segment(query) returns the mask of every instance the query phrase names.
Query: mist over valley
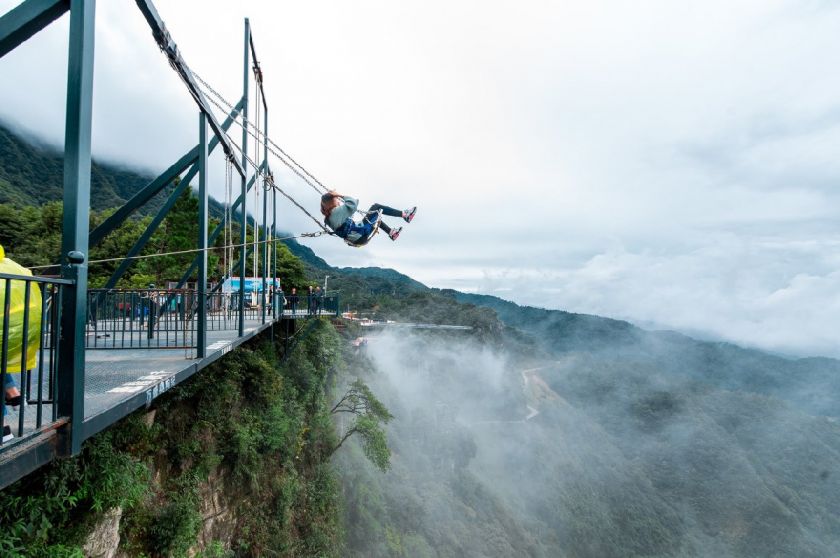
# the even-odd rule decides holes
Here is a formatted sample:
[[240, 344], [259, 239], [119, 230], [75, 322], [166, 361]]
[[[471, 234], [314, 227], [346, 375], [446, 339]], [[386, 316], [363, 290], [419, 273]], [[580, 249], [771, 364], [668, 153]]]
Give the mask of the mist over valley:
[[355, 556], [523, 556], [616, 557], [639, 556], [753, 557], [758, 556], [829, 557], [840, 551], [840, 431], [837, 394], [840, 363], [830, 359], [788, 359], [723, 343], [700, 342], [673, 332], [648, 332], [617, 320], [516, 306], [495, 298], [446, 292], [444, 298], [458, 298], [465, 313], [493, 307], [501, 321], [471, 334], [398, 333], [387, 330], [371, 336], [356, 370], [396, 416], [387, 428], [393, 467], [383, 476], [369, 467], [357, 451], [339, 458], [347, 505], [348, 540]]

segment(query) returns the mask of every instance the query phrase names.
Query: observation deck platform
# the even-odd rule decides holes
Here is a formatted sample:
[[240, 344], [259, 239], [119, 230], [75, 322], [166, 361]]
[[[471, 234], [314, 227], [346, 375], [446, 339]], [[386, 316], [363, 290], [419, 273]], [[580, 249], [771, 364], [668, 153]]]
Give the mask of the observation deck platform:
[[[206, 330], [206, 356], [197, 359], [195, 336], [181, 330], [181, 336], [164, 335], [168, 323], [163, 319], [154, 323], [153, 341], [149, 339], [147, 328], [115, 328], [122, 323], [112, 317], [87, 324], [84, 384], [82, 435], [86, 440], [136, 410], [150, 405], [157, 397], [211, 364], [229, 352], [263, 332], [276, 326], [284, 336], [295, 321], [336, 315], [335, 311], [310, 312], [304, 302], [303, 309], [292, 310], [286, 307], [275, 319], [269, 312], [264, 321], [258, 310], [246, 311], [243, 336], [238, 335], [238, 313], [229, 313], [223, 327]], [[54, 405], [56, 394], [56, 375], [61, 368], [48, 341], [47, 347], [41, 351], [41, 363], [22, 380], [20, 373], [7, 372], [20, 387], [27, 405], [15, 408], [10, 407], [3, 423], [10, 426], [15, 437], [0, 446], [0, 487], [5, 486], [65, 452], [70, 425], [67, 420], [59, 417]]]

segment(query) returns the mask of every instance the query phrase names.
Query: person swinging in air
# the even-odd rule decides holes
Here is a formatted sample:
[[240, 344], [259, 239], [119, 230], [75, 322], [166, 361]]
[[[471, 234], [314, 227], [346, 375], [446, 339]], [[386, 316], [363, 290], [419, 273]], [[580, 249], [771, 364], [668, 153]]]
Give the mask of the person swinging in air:
[[347, 244], [358, 247], [363, 246], [381, 229], [394, 241], [399, 237], [402, 227], [392, 228], [382, 221], [382, 215], [400, 217], [410, 224], [416, 213], [416, 207], [404, 210], [399, 210], [376, 203], [371, 206], [363, 219], [359, 223], [352, 218], [357, 211], [358, 199], [339, 194], [333, 189], [321, 197], [321, 212], [325, 219], [325, 224], [333, 230], [336, 235], [344, 239]]

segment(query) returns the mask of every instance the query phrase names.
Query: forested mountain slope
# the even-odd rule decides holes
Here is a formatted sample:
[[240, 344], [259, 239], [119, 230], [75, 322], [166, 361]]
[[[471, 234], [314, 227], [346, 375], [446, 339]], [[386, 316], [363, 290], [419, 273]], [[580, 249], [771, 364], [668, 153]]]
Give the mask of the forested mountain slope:
[[[41, 205], [47, 202], [61, 199], [63, 188], [63, 160], [59, 150], [50, 146], [37, 144], [34, 140], [22, 137], [0, 123], [0, 188], [0, 203], [11, 203], [19, 206], [28, 205]], [[102, 210], [119, 206], [153, 178], [130, 170], [111, 165], [94, 163], [91, 174], [92, 192], [91, 199], [92, 209]], [[162, 199], [156, 199], [151, 202], [148, 211], [161, 205]]]
[[[840, 417], [840, 360], [819, 357], [799, 358], [781, 356], [724, 342], [701, 341], [673, 331], [648, 331], [625, 321], [597, 316], [523, 306], [492, 296], [429, 288], [397, 271], [377, 268], [324, 268], [314, 274], [332, 274], [331, 284], [336, 288], [349, 287], [348, 301], [364, 307], [374, 307], [383, 318], [471, 325], [486, 328], [494, 328], [483, 314], [498, 316], [499, 326], [507, 327], [509, 335], [536, 346], [548, 356], [561, 356], [570, 352], [604, 353], [613, 357], [637, 362], [652, 369], [690, 378], [721, 388], [775, 396], [810, 414]], [[297, 247], [289, 247], [297, 254]]]
[[604, 351], [569, 351], [561, 356], [465, 336], [385, 334], [371, 338], [365, 356], [372, 364], [356, 367], [397, 417], [388, 428], [394, 451], [393, 468], [386, 476], [376, 475], [357, 453], [341, 456], [349, 524], [360, 528], [347, 539], [354, 556], [560, 556], [602, 558], [634, 556], [685, 557], [833, 557], [840, 552], [840, 426], [836, 418], [810, 415], [776, 397], [756, 394], [745, 379], [745, 389], [727, 390], [654, 363]]
[[[0, 204], [10, 204], [16, 206], [39, 206], [51, 201], [61, 200], [63, 189], [63, 161], [61, 149], [41, 143], [32, 138], [26, 138], [0, 122]], [[91, 209], [98, 211], [117, 208], [155, 178], [150, 174], [111, 164], [94, 162], [91, 171]], [[152, 215], [161, 207], [169, 193], [168, 189], [153, 198], [138, 211], [138, 215]], [[222, 205], [211, 199], [210, 210], [213, 215], [223, 215]]]
[[359, 301], [368, 300], [379, 317], [471, 324], [477, 329], [468, 335], [374, 334], [363, 356], [370, 364], [356, 367], [397, 417], [388, 427], [394, 450], [393, 469], [384, 477], [371, 470], [358, 453], [341, 457], [348, 509], [348, 542], [354, 556], [560, 556], [600, 558], [633, 556], [706, 557], [831, 557], [840, 555], [840, 446], [840, 362], [826, 358], [788, 358], [726, 343], [699, 341], [675, 332], [647, 331], [620, 320], [519, 306], [494, 297], [427, 289], [391, 270], [336, 270]]
[[775, 396], [810, 414], [840, 417], [840, 401], [836, 396], [840, 391], [840, 361], [829, 358], [788, 358], [723, 342], [699, 341], [675, 332], [643, 330], [627, 322], [595, 316], [521, 306], [490, 296], [448, 292], [456, 300], [493, 309], [506, 324], [547, 342], [542, 345], [554, 355], [562, 355], [572, 351], [585, 351], [635, 362], [650, 369], [687, 377], [722, 388]]

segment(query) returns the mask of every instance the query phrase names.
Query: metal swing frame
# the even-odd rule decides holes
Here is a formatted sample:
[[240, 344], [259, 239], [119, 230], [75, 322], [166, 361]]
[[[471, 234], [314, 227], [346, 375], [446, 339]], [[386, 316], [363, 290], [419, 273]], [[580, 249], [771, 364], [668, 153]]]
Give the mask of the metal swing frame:
[[[0, 489], [55, 458], [80, 453], [83, 441], [144, 405], [174, 385], [186, 379], [227, 352], [270, 326], [280, 317], [273, 311], [267, 324], [266, 305], [262, 303], [261, 326], [245, 330], [244, 316], [246, 263], [251, 249], [256, 249], [262, 264], [262, 291], [265, 296], [268, 279], [277, 280], [276, 249], [269, 263], [268, 250], [261, 242], [246, 246], [247, 196], [262, 174], [270, 178], [267, 141], [263, 140], [263, 160], [259, 169], [248, 177], [248, 132], [249, 87], [252, 70], [262, 101], [262, 134], [267, 139], [268, 109], [249, 19], [245, 19], [242, 97], [220, 124], [151, 0], [135, 0], [162, 52], [184, 83], [198, 108], [198, 143], [93, 230], [89, 232], [91, 180], [91, 138], [95, 16], [96, 0], [26, 0], [0, 16], [0, 57], [4, 56], [68, 12], [70, 17], [65, 125], [62, 240], [59, 265], [61, 278], [50, 280], [55, 293], [55, 324], [50, 331], [56, 342], [49, 349], [55, 352], [55, 383], [52, 420], [41, 421], [39, 398], [37, 429], [10, 443], [0, 443]], [[89, 418], [85, 413], [85, 382], [86, 322], [98, 299], [90, 297], [87, 283], [89, 251], [129, 218], [132, 214], [175, 181], [181, 179], [105, 285], [105, 292], [114, 288], [153, 235], [180, 196], [197, 176], [198, 182], [199, 214], [198, 252], [174, 290], [181, 289], [191, 277], [197, 277], [197, 303], [194, 307], [197, 318], [195, 360], [178, 372]], [[240, 277], [238, 337], [221, 351], [207, 351], [207, 250], [225, 229], [227, 217], [208, 235], [208, 156], [220, 145], [240, 177], [240, 194], [229, 208], [231, 218], [238, 209], [240, 230], [238, 270]], [[254, 227], [255, 239], [276, 239], [276, 195], [272, 188], [272, 224], [268, 227], [268, 195], [263, 196], [263, 216], [261, 228]], [[242, 120], [241, 158], [237, 158], [227, 132], [239, 116]], [[0, 277], [0, 289], [11, 280], [45, 284], [44, 278]], [[4, 347], [2, 376], [7, 375]]]

